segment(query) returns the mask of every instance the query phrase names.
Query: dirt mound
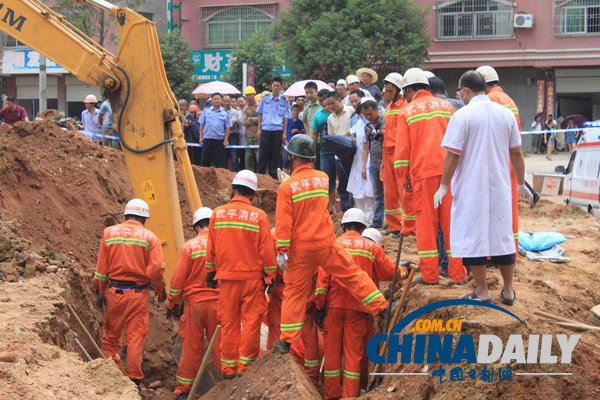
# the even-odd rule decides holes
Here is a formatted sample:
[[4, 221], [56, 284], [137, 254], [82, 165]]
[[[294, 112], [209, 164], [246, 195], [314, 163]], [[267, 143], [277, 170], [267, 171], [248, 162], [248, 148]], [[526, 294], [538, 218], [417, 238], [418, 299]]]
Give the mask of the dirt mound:
[[223, 381], [200, 398], [204, 400], [222, 400], [226, 399], [247, 400], [276, 399], [283, 400], [295, 399], [310, 400], [322, 399], [306, 375], [302, 367], [289, 355], [282, 355], [273, 350], [262, 354], [243, 376], [229, 381]]

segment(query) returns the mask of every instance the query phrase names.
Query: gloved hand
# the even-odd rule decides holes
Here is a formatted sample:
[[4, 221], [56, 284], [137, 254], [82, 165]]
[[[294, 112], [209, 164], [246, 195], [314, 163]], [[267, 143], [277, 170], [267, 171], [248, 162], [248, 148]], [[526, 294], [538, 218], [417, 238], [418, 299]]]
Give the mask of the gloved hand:
[[288, 255], [286, 251], [285, 253], [277, 255], [277, 265], [283, 270], [287, 271], [288, 269], [287, 263], [288, 257]]
[[439, 208], [439, 207], [442, 203], [443, 199], [447, 193], [448, 187], [445, 185], [440, 184], [440, 186], [434, 195], [434, 201], [433, 199], [434, 207], [435, 209]]
[[156, 289], [155, 289], [158, 301], [161, 303], [163, 303], [166, 299], [167, 298], [166, 287], [164, 286], [160, 287], [162, 288]]
[[520, 197], [526, 200], [530, 203], [533, 199], [533, 195], [529, 189], [527, 188], [525, 184], [521, 185], [518, 185], [518, 191], [519, 197]]
[[184, 307], [184, 301], [182, 298], [181, 303], [173, 305], [173, 307], [169, 309], [168, 307], [167, 311], [167, 319], [172, 316], [178, 319], [183, 315]]
[[322, 309], [317, 309], [315, 313], [315, 321], [318, 328], [322, 330], [324, 325], [324, 319], [326, 315], [326, 309], [324, 308]]
[[99, 293], [96, 293], [96, 302], [95, 300], [96, 307], [100, 312], [104, 312], [104, 308], [106, 304], [106, 297], [100, 296]]
[[211, 271], [207, 273], [206, 278], [206, 283], [209, 288], [216, 289], [218, 283], [216, 279], [215, 281], [216, 271]]

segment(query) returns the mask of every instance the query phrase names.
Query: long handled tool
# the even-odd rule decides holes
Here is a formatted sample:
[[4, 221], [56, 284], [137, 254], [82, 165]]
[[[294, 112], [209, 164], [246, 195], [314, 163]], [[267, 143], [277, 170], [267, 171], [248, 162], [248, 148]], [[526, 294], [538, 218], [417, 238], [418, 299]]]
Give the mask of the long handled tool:
[[[416, 268], [411, 268], [408, 276], [403, 286], [403, 291], [398, 305], [391, 320], [387, 331], [388, 339], [389, 339], [390, 332], [399, 320], [401, 310], [406, 300], [408, 292], [411, 286], [414, 276], [416, 272]], [[376, 375], [371, 381], [369, 385], [367, 390], [369, 391], [379, 385], [381, 381], [381, 375]], [[388, 341], [385, 341], [379, 353], [380, 357], [387, 353], [388, 346]], [[374, 374], [379, 372], [384, 364], [376, 364], [374, 369], [372, 373]]]
[[71, 305], [67, 302], [66, 304], [67, 308], [83, 331], [85, 335], [96, 351], [100, 356], [100, 357], [104, 358], [104, 354], [102, 352], [100, 348], [87, 329]]
[[91, 357], [79, 340], [76, 338], [74, 338], [74, 342], [78, 348], [82, 355], [86, 362], [87, 361], [92, 361], [92, 359]]
[[534, 309], [532, 312], [534, 314], [546, 317], [549, 319], [540, 319], [540, 321], [551, 323], [564, 327], [575, 329], [584, 330], [593, 330], [600, 331], [600, 327], [586, 324], [582, 323], [578, 321], [558, 316], [553, 314], [538, 310]]
[[200, 381], [203, 374], [207, 367], [209, 359], [212, 353], [212, 350], [214, 346], [219, 333], [221, 329], [221, 325], [217, 325], [215, 331], [202, 360], [202, 362], [198, 371], [191, 389], [188, 395], [187, 400], [192, 400], [197, 390]]
[[389, 304], [387, 312], [385, 316], [384, 333], [388, 331], [389, 322], [391, 317], [392, 308], [394, 292], [395, 287], [397, 279], [398, 270], [400, 262], [402, 248], [404, 236], [404, 234], [400, 233], [399, 241], [396, 259], [394, 272], [393, 277], [391, 284], [389, 288], [389, 295], [388, 300]]

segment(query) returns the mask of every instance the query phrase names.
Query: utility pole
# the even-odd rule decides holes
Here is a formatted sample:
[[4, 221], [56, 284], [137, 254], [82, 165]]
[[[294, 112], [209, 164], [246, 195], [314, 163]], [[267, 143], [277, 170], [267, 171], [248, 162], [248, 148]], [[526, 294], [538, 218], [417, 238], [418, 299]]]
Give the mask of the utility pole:
[[39, 108], [38, 112], [43, 111], [47, 109], [47, 82], [46, 61], [46, 57], [40, 53], [39, 62]]

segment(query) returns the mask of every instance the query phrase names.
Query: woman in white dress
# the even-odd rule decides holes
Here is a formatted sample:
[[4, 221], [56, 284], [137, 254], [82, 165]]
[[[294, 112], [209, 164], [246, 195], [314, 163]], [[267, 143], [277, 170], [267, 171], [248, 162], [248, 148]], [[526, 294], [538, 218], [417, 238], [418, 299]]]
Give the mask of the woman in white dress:
[[357, 122], [350, 128], [350, 135], [357, 145], [357, 150], [353, 160], [347, 186], [347, 191], [351, 193], [356, 203], [357, 208], [361, 209], [365, 214], [367, 221], [372, 221], [374, 214], [374, 195], [370, 177], [366, 170], [369, 163], [369, 149], [364, 120], [361, 115]]

